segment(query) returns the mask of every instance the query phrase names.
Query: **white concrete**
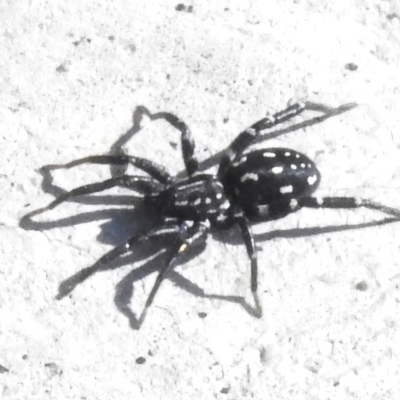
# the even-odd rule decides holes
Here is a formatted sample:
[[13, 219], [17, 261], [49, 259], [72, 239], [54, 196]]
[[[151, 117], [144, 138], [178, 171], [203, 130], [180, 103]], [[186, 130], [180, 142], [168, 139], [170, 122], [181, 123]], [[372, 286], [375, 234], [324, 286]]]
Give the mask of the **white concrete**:
[[[151, 112], [168, 111], [175, 113], [192, 127], [198, 158], [204, 160], [226, 147], [236, 134], [269, 112], [279, 111], [292, 101], [312, 101], [334, 106], [357, 101], [359, 108], [268, 143], [295, 149], [315, 160], [322, 174], [319, 195], [357, 195], [400, 208], [400, 7], [398, 1], [296, 2], [259, 1], [194, 2], [192, 12], [175, 10], [178, 3], [162, 0], [58, 2], [22, 1], [0, 3], [0, 196], [0, 399], [114, 400], [141, 399], [400, 399], [400, 223], [300, 238], [267, 240], [266, 232], [318, 226], [355, 224], [383, 218], [376, 212], [304, 210], [278, 222], [255, 227], [259, 241], [259, 293], [265, 316], [257, 321], [236, 303], [199, 298], [166, 280], [140, 331], [134, 331], [113, 302], [120, 283], [137, 265], [106, 271], [89, 278], [64, 299], [55, 301], [59, 283], [91, 264], [129, 233], [129, 224], [123, 219], [106, 226], [104, 219], [50, 229], [45, 224], [37, 231], [20, 229], [18, 220], [27, 212], [50, 203], [54, 196], [42, 190], [39, 169], [44, 164], [65, 162], [92, 154], [105, 154], [132, 125], [132, 113], [138, 105], [145, 105]], [[209, 238], [207, 251], [175, 270], [210, 294], [249, 296], [249, 263], [244, 246]], [[151, 158], [175, 173], [182, 170], [178, 134], [164, 122], [149, 122], [125, 147], [132, 154]], [[109, 167], [87, 166], [67, 171], [56, 171], [54, 184], [65, 189], [109, 178]], [[96, 206], [69, 202], [35, 220], [44, 222], [118, 206], [114, 204]], [[132, 311], [140, 313], [155, 274], [133, 281]], [[296, 122], [317, 115], [309, 111]], [[103, 197], [125, 194], [115, 190]], [[236, 231], [233, 241], [241, 239]]]

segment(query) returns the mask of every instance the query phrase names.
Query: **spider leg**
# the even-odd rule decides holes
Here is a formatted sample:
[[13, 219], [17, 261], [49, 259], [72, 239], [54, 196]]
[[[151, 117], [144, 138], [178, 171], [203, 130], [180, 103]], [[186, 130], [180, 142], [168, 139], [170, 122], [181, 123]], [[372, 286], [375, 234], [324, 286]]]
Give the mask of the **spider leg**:
[[300, 114], [307, 109], [307, 103], [297, 103], [279, 112], [278, 112], [271, 116], [268, 116], [255, 123], [239, 134], [229, 147], [227, 151], [227, 155], [231, 161], [232, 161], [241, 155], [245, 149], [253, 143], [261, 131], [268, 129], [287, 121]]
[[[60, 300], [72, 292], [75, 288], [78, 285], [100, 270], [105, 265], [116, 259], [127, 252], [129, 249], [129, 245], [127, 248], [129, 241], [124, 244], [120, 246], [116, 247], [104, 255], [96, 262], [92, 266], [85, 268], [74, 275], [63, 281], [59, 286], [59, 290], [56, 299]], [[133, 238], [129, 239], [132, 240]]]
[[298, 200], [299, 205], [300, 207], [315, 208], [327, 208], [350, 209], [354, 209], [362, 207], [382, 212], [400, 219], [400, 211], [390, 207], [364, 199], [358, 199], [354, 197], [325, 197], [321, 198], [315, 197], [306, 197]]
[[189, 176], [193, 175], [198, 169], [198, 161], [194, 153], [195, 145], [190, 128], [180, 119], [172, 113], [164, 112], [154, 114], [150, 116], [151, 120], [164, 119], [169, 123], [175, 128], [181, 132], [181, 142], [183, 158], [187, 172]]
[[240, 227], [244, 241], [246, 246], [247, 252], [251, 262], [251, 289], [256, 307], [255, 311], [255, 315], [260, 318], [263, 313], [261, 304], [259, 300], [257, 289], [258, 289], [258, 264], [257, 253], [254, 238], [247, 220], [245, 217], [239, 217], [237, 221]]
[[152, 161], [143, 158], [125, 155], [98, 155], [94, 156], [91, 156], [80, 159], [64, 164], [57, 164], [47, 165], [41, 168], [48, 170], [63, 169], [68, 169], [85, 163], [98, 164], [105, 164], [122, 165], [130, 163], [137, 168], [149, 174], [153, 178], [160, 182], [165, 184], [170, 183], [173, 179], [164, 167]]
[[283, 110], [278, 112], [271, 116], [267, 116], [252, 125], [244, 131], [239, 134], [229, 147], [227, 152], [230, 159], [232, 161], [240, 156], [247, 147], [253, 143], [261, 131], [268, 129], [285, 122], [302, 113], [306, 110], [321, 112], [326, 115], [333, 116], [348, 111], [357, 106], [356, 102], [343, 105], [335, 109], [320, 104], [309, 102], [304, 103], [297, 103], [290, 106]]
[[[170, 253], [166, 263], [163, 266], [158, 275], [151, 291], [147, 299], [143, 310], [139, 320], [139, 327], [141, 326], [145, 319], [148, 309], [152, 304], [162, 282], [174, 266], [175, 261], [184, 253], [194, 246], [200, 245], [206, 241], [208, 230], [209, 232], [209, 225], [202, 222], [197, 222], [190, 228], [187, 231], [183, 240], [182, 231], [179, 235], [181, 239], [178, 244]], [[180, 231], [183, 228], [179, 227]]]
[[74, 197], [99, 192], [116, 186], [123, 187], [137, 191], [146, 194], [158, 192], [162, 186], [161, 184], [148, 177], [144, 177], [124, 175], [119, 177], [108, 179], [104, 181], [86, 185], [76, 188], [59, 196], [47, 206], [33, 211], [25, 215], [24, 218], [29, 218], [54, 208], [60, 204]]
[[76, 286], [100, 270], [109, 263], [130, 251], [133, 246], [139, 242], [147, 240], [151, 238], [164, 235], [179, 234], [180, 232], [180, 228], [175, 220], [165, 221], [164, 225], [141, 233], [133, 236], [128, 241], [106, 253], [91, 266], [80, 271], [76, 274], [62, 282], [59, 287], [59, 294], [55, 297], [59, 300], [66, 296], [73, 291]]
[[325, 114], [324, 116], [320, 117], [321, 121], [331, 116], [337, 115], [350, 110], [356, 107], [357, 103], [351, 103], [343, 105], [335, 109], [330, 108], [326, 106], [310, 102], [303, 103], [296, 103], [279, 112], [278, 112], [271, 116], [268, 116], [258, 121], [242, 132], [238, 135], [225, 152], [221, 159], [218, 173], [218, 177], [222, 177], [232, 161], [240, 157], [243, 152], [252, 144], [254, 143], [262, 131], [268, 129], [285, 122], [302, 113], [306, 110], [321, 112]]
[[221, 159], [218, 171], [218, 176], [223, 177], [230, 164], [241, 155], [246, 148], [252, 144], [263, 130], [271, 128], [292, 118], [300, 114], [307, 109], [307, 103], [297, 103], [277, 113], [272, 116], [268, 116], [255, 123], [238, 135], [224, 153]]

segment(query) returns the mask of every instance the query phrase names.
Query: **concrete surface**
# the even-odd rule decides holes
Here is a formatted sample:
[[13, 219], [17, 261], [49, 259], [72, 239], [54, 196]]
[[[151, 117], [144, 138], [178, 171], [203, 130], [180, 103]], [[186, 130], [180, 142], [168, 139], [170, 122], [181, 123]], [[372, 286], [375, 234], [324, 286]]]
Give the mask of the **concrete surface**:
[[[261, 321], [250, 316], [240, 304], [220, 299], [200, 297], [201, 293], [245, 297], [250, 304], [248, 259], [237, 232], [209, 237], [207, 249], [178, 268], [172, 279], [165, 282], [140, 331], [132, 330], [128, 319], [140, 312], [162, 258], [157, 248], [146, 249], [81, 283], [70, 295], [57, 302], [58, 284], [89, 266], [114, 246], [121, 243], [147, 215], [132, 211], [127, 191], [114, 190], [65, 204], [35, 219], [36, 224], [22, 230], [18, 221], [27, 212], [47, 204], [63, 190], [104, 179], [119, 172], [100, 165], [55, 172], [52, 184], [47, 176], [44, 187], [39, 169], [44, 164], [66, 162], [85, 155], [124, 151], [156, 160], [175, 173], [183, 170], [178, 133], [162, 121], [148, 122], [139, 132], [132, 128], [132, 112], [142, 104], [152, 112], [165, 111], [175, 112], [192, 127], [199, 159], [203, 161], [224, 149], [237, 133], [269, 112], [280, 110], [290, 102], [306, 100], [334, 106], [357, 101], [359, 108], [259, 145], [286, 146], [308, 154], [319, 166], [322, 176], [320, 195], [362, 196], [400, 209], [400, 7], [398, 1], [238, 1], [180, 3], [162, 0], [55, 2], [23, 1], [0, 3], [0, 129], [1, 133], [0, 286], [0, 397], [4, 399], [110, 400], [141, 399], [400, 399], [400, 222], [361, 229], [362, 224], [387, 218], [378, 212], [304, 210], [280, 221], [255, 227], [260, 251], [260, 296], [265, 312]], [[338, 231], [311, 236], [307, 227], [331, 227], [339, 226]], [[295, 124], [318, 115], [311, 111], [296, 120]], [[349, 225], [360, 225], [356, 230], [345, 230]]]

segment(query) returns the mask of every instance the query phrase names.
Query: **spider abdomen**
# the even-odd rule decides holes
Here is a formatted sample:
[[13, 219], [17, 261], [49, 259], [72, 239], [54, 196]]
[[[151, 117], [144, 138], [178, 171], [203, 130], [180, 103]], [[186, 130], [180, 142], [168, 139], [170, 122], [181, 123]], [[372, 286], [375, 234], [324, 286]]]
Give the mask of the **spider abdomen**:
[[254, 220], [278, 218], [297, 208], [297, 199], [311, 194], [317, 187], [320, 181], [320, 174], [314, 162], [306, 156], [291, 149], [279, 148], [269, 148], [245, 154], [231, 164], [228, 168], [224, 177], [225, 190], [234, 203], [241, 206], [248, 218]]

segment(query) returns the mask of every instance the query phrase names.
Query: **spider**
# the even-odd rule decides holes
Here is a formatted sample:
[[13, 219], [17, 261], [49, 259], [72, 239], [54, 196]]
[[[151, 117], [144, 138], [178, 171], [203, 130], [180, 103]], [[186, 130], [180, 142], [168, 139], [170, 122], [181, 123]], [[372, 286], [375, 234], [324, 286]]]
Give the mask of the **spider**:
[[[135, 176], [126, 174], [76, 188], [61, 195], [47, 206], [31, 212], [23, 218], [30, 218], [49, 210], [74, 197], [98, 192], [114, 187], [123, 187], [137, 192], [143, 196], [142, 201], [158, 211], [163, 221], [160, 226], [146, 229], [104, 255], [95, 265], [104, 265], [130, 251], [133, 246], [156, 237], [167, 237], [170, 249], [165, 263], [160, 269], [138, 321], [138, 328], [143, 324], [148, 310], [153, 302], [162, 282], [180, 257], [191, 248], [204, 244], [210, 230], [227, 230], [237, 225], [240, 229], [251, 265], [250, 284], [255, 306], [254, 316], [262, 317], [262, 308], [257, 291], [258, 283], [258, 263], [255, 243], [251, 229], [252, 224], [282, 218], [303, 208], [353, 209], [363, 207], [380, 211], [400, 219], [399, 211], [368, 200], [351, 197], [315, 197], [311, 194], [317, 189], [321, 176], [315, 163], [305, 155], [289, 148], [266, 148], [245, 152], [253, 144], [263, 131], [288, 121], [307, 110], [327, 111], [328, 107], [308, 102], [294, 104], [271, 116], [266, 116], [239, 134], [222, 155], [217, 174], [201, 173], [195, 153], [195, 147], [190, 128], [172, 113], [160, 113], [164, 119], [181, 132], [181, 146], [187, 177], [182, 178], [170, 175], [163, 166], [147, 159], [128, 155], [94, 155], [63, 164], [48, 165], [42, 168], [46, 170], [66, 169], [85, 164], [131, 165], [145, 172], [146, 176]], [[67, 280], [60, 287], [63, 297], [75, 288]], [[351, 110], [357, 104], [351, 103], [339, 107], [337, 113]]]

